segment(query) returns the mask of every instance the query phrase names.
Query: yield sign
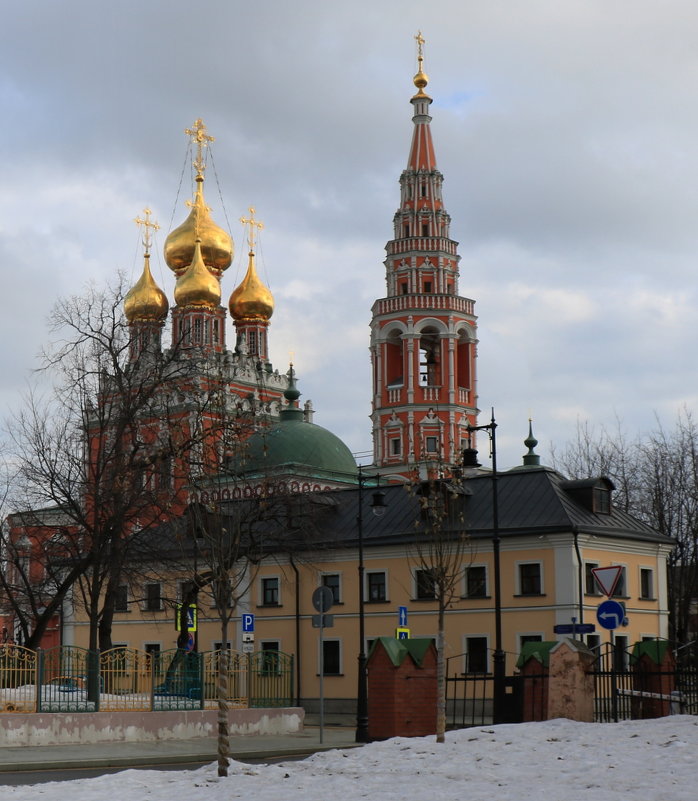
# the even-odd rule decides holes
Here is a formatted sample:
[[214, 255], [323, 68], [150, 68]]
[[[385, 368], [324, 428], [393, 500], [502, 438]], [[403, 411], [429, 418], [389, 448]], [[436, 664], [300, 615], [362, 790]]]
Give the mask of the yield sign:
[[597, 583], [605, 595], [609, 597], [613, 595], [623, 570], [623, 566], [610, 566], [606, 567], [600, 567], [592, 568], [591, 570]]

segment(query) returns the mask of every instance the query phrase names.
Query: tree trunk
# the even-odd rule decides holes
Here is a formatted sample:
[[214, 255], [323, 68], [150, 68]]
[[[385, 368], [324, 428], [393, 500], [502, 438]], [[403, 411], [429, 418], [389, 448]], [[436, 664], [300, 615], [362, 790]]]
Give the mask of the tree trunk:
[[218, 700], [218, 777], [227, 777], [229, 762], [229, 734], [228, 711], [228, 678], [229, 664], [227, 642], [227, 620], [222, 620], [221, 629], [222, 642], [218, 664], [217, 690]]
[[439, 605], [437, 639], [437, 714], [436, 719], [436, 743], [445, 743], [446, 715], [446, 688], [445, 665], [445, 656], [444, 649], [445, 643], [444, 620], [444, 605], [440, 601]]

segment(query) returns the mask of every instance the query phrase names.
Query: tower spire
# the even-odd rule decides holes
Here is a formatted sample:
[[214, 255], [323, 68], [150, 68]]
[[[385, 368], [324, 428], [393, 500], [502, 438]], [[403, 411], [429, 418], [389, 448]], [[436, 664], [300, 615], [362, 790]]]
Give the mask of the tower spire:
[[473, 300], [458, 295], [459, 259], [456, 242], [450, 239], [450, 217], [445, 209], [442, 194], [443, 174], [438, 170], [430, 125], [429, 108], [433, 100], [424, 91], [429, 81], [424, 69], [424, 38], [420, 31], [415, 38], [417, 49], [417, 72], [413, 80], [418, 92], [409, 99], [414, 109], [412, 138], [407, 165], [400, 178], [400, 205], [394, 217], [394, 238], [386, 244], [386, 297], [375, 301], [373, 308], [371, 352], [373, 364], [373, 425], [375, 465], [386, 475], [407, 476], [416, 463], [437, 459], [445, 466], [455, 463], [467, 437], [467, 426], [477, 424], [477, 400], [475, 391], [476, 321]]

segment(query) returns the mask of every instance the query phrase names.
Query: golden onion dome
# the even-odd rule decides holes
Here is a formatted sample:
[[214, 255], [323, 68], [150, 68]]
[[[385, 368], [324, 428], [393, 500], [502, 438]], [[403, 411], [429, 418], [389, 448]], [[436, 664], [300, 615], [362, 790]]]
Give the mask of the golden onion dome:
[[423, 72], [421, 67], [415, 76], [414, 75], [413, 81], [420, 94], [423, 93], [424, 88], [428, 85], [428, 78], [427, 74]]
[[197, 239], [194, 246], [193, 259], [184, 273], [179, 276], [174, 293], [175, 302], [180, 307], [193, 306], [216, 307], [220, 304], [221, 294], [219, 279], [208, 270], [203, 260], [201, 240]]
[[182, 225], [170, 232], [165, 241], [164, 254], [166, 262], [179, 278], [192, 263], [197, 236], [201, 241], [201, 252], [204, 264], [218, 276], [229, 267], [233, 259], [234, 247], [231, 236], [213, 221], [204, 200], [203, 191], [203, 177], [200, 173], [196, 178], [197, 186], [191, 212]]
[[248, 268], [243, 280], [230, 296], [229, 305], [230, 312], [234, 320], [238, 321], [259, 319], [269, 320], [273, 314], [274, 306], [273, 296], [270, 290], [262, 283], [257, 274], [254, 261], [254, 251], [250, 250]]
[[169, 305], [165, 293], [158, 287], [153, 278], [150, 269], [150, 257], [147, 252], [144, 257], [144, 264], [143, 271], [138, 281], [129, 291], [124, 300], [124, 313], [129, 323], [151, 321], [163, 322], [167, 316]]

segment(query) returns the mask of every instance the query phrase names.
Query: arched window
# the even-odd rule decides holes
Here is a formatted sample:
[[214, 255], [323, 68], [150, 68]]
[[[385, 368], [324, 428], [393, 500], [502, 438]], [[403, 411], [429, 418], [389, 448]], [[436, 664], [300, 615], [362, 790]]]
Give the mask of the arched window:
[[440, 337], [435, 328], [427, 327], [422, 331], [419, 342], [420, 366], [420, 384], [424, 386], [441, 386], [441, 378]]

